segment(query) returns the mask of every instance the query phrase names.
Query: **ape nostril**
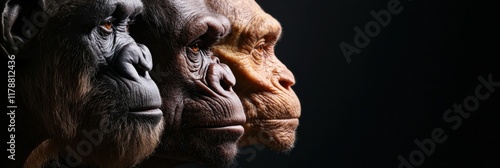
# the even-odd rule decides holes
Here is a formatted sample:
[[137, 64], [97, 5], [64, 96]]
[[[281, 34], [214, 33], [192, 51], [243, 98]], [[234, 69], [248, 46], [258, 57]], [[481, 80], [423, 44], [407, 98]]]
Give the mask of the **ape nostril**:
[[220, 80], [220, 84], [223, 89], [223, 90], [227, 91], [231, 91], [231, 89], [233, 85], [233, 83], [232, 83], [228, 80], [225, 78], [224, 78]]
[[147, 73], [148, 70], [147, 70], [141, 66], [136, 66], [138, 65], [134, 66], [136, 70], [139, 75], [139, 76], [144, 77], [146, 77]]
[[116, 70], [118, 74], [131, 80], [137, 81], [140, 78], [147, 78], [148, 74], [147, 71], [150, 71], [152, 68], [152, 62], [151, 55], [148, 49], [143, 45], [138, 44], [134, 43], [129, 43], [122, 48], [118, 53], [115, 58], [112, 62], [113, 68]]
[[223, 64], [210, 63], [207, 73], [206, 80], [208, 86], [215, 90], [220, 94], [222, 95], [226, 95], [231, 92], [233, 92], [232, 88], [235, 84], [236, 83], [236, 79], [232, 72], [227, 65]]
[[211, 55], [211, 59], [217, 64], [220, 64], [220, 58], [219, 60], [218, 56], [214, 55], [212, 57]]
[[294, 81], [286, 78], [280, 78], [279, 81], [278, 81], [281, 86], [286, 89], [289, 90], [291, 89], [291, 85], [292, 87], [295, 83]]
[[136, 45], [140, 48], [141, 56], [143, 56], [139, 58], [139, 66], [142, 70], [147, 71], [151, 71], [153, 67], [152, 56], [150, 51], [145, 45], [137, 43]]
[[[288, 69], [280, 62], [277, 66], [277, 68], [273, 70], [273, 72], [276, 76], [277, 77], [277, 81], [281, 87], [282, 87], [287, 90], [291, 90], [291, 86], [295, 85], [295, 78], [292, 72]], [[276, 80], [276, 77], [275, 79], [272, 80]]]

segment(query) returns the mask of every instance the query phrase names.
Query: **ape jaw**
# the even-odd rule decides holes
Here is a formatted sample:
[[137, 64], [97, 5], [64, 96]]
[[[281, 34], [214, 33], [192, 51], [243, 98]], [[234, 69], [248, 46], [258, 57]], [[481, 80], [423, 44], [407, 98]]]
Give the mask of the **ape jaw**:
[[286, 152], [292, 150], [295, 144], [296, 130], [299, 124], [299, 119], [265, 119], [263, 120], [255, 119], [247, 122], [244, 126], [245, 132], [238, 144], [241, 148], [242, 147], [258, 144], [261, 144], [271, 148], [273, 150], [282, 152]]
[[[164, 159], [153, 159], [158, 162], [176, 164], [194, 162], [207, 167], [227, 167], [232, 163], [237, 154], [238, 149], [237, 142], [244, 132], [243, 125], [246, 120], [241, 103], [237, 96], [234, 92], [226, 92], [227, 95], [220, 95], [207, 87], [196, 86], [199, 88], [206, 88], [206, 90], [198, 92], [195, 97], [186, 96], [181, 102], [177, 103], [170, 98], [164, 97], [164, 100], [170, 100], [164, 103], [163, 109], [178, 109], [174, 116], [166, 114], [165, 118], [176, 118], [171, 122], [167, 122], [165, 129], [167, 135], [162, 138], [162, 143], [153, 156]], [[147, 160], [144, 166], [154, 164]]]
[[244, 126], [245, 128], [245, 133], [239, 142], [239, 146], [243, 147], [248, 145], [261, 144], [277, 151], [287, 151], [293, 149], [295, 142], [296, 130], [299, 124], [300, 111], [301, 111], [300, 103], [297, 97], [291, 89], [286, 92], [262, 92], [252, 91], [256, 89], [246, 88], [242, 86], [234, 88], [239, 95], [243, 103], [247, 120]]

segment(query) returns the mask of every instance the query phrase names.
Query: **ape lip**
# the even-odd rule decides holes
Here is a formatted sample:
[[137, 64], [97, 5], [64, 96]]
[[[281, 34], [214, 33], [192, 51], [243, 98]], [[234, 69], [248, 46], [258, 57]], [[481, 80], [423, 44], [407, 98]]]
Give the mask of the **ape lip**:
[[213, 133], [222, 132], [231, 133], [235, 133], [235, 135], [240, 135], [244, 133], [244, 127], [241, 125], [228, 125], [226, 126], [206, 126], [194, 127], [195, 130], [206, 131], [216, 131]]
[[223, 126], [195, 126], [194, 128], [210, 129], [215, 129], [222, 128], [220, 129], [229, 128], [236, 128], [241, 126], [242, 128], [242, 125], [227, 125]]
[[162, 111], [158, 108], [154, 109], [153, 109], [138, 111], [133, 111], [129, 112], [130, 114], [137, 115], [163, 115]]
[[246, 122], [242, 121], [234, 121], [230, 122], [220, 122], [206, 123], [202, 125], [203, 124], [193, 126], [193, 128], [211, 129], [220, 128], [235, 128], [239, 126], [243, 127], [241, 126]]
[[297, 120], [300, 118], [298, 117], [292, 117], [288, 118], [250, 118], [248, 119], [249, 121], [254, 120], [271, 120], [284, 121]]

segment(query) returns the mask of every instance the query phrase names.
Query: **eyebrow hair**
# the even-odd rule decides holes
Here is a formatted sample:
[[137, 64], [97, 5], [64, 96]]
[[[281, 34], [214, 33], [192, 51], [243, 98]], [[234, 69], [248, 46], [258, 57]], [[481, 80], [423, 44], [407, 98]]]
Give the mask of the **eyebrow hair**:
[[256, 16], [249, 21], [246, 26], [247, 28], [243, 31], [247, 31], [245, 33], [255, 34], [253, 36], [259, 39], [265, 37], [265, 36], [274, 35], [272, 40], [275, 41], [279, 41], [277, 40], [281, 39], [282, 33], [282, 28], [280, 23], [275, 19], [271, 16], [267, 14], [263, 14], [265, 15], [260, 15]]

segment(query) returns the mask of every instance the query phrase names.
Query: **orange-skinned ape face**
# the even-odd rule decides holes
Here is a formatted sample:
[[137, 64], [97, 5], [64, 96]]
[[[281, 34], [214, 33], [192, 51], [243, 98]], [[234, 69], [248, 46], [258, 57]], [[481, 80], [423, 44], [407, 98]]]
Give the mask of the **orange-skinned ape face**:
[[236, 84], [234, 89], [240, 98], [244, 107], [247, 119], [244, 126], [245, 132], [238, 146], [246, 146], [256, 144], [261, 144], [278, 151], [285, 151], [293, 148], [295, 141], [295, 136], [299, 121], [301, 110], [300, 101], [294, 92], [291, 87], [295, 84], [295, 79], [292, 73], [277, 57], [274, 52], [274, 48], [281, 35], [282, 28], [279, 22], [269, 14], [262, 10], [260, 6], [253, 0], [207, 0], [207, 4], [213, 11], [226, 16], [230, 20], [232, 29], [231, 33], [213, 47], [214, 54], [218, 56], [222, 62], [228, 65], [231, 69], [236, 77]]

